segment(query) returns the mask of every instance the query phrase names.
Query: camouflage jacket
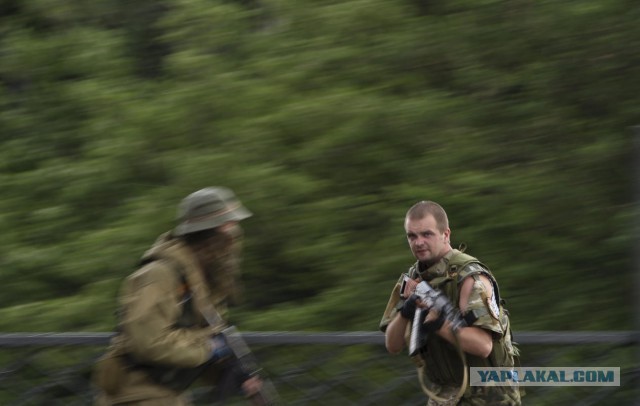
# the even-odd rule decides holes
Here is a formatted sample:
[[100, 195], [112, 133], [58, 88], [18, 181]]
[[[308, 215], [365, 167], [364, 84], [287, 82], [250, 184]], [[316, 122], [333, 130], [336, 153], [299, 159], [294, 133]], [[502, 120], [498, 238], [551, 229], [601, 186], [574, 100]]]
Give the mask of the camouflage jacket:
[[[485, 329], [491, 333], [493, 340], [493, 348], [489, 357], [485, 358], [466, 353], [466, 362], [469, 367], [505, 367], [514, 366], [517, 350], [512, 341], [508, 312], [504, 308], [504, 301], [500, 298], [498, 285], [490, 270], [475, 258], [454, 249], [445, 255], [441, 261], [426, 269], [419, 263], [415, 263], [408, 271], [410, 277], [425, 280], [434, 288], [443, 291], [454, 304], [459, 303], [459, 287], [465, 278], [472, 277], [474, 282], [467, 307], [463, 312], [467, 321], [473, 326]], [[430, 390], [452, 393], [461, 385], [464, 366], [456, 348], [436, 334], [428, 336], [427, 345], [421, 349], [419, 359], [415, 360], [420, 367], [431, 386]], [[469, 387], [458, 404], [465, 405], [520, 405], [519, 389], [508, 387]], [[379, 327], [383, 331], [401, 308], [402, 302], [399, 296], [400, 285], [402, 280], [402, 275], [394, 287]], [[493, 294], [489, 298], [479, 276], [484, 275], [492, 282]], [[411, 325], [409, 324], [406, 334], [409, 338]]]
[[210, 285], [192, 251], [179, 239], [171, 238], [169, 234], [163, 234], [151, 249], [144, 254], [140, 268], [128, 277], [123, 283], [119, 298], [120, 307], [118, 333], [113, 339], [110, 348], [111, 353], [122, 355], [127, 360], [123, 364], [123, 379], [117, 394], [109, 396], [111, 402], [128, 402], [176, 395], [175, 391], [150, 379], [149, 374], [135, 365], [183, 368], [195, 368], [209, 361], [211, 349], [209, 338], [226, 327], [223, 322], [213, 327], [204, 319], [203, 314], [212, 308], [223, 316], [226, 312], [226, 294], [224, 290]]

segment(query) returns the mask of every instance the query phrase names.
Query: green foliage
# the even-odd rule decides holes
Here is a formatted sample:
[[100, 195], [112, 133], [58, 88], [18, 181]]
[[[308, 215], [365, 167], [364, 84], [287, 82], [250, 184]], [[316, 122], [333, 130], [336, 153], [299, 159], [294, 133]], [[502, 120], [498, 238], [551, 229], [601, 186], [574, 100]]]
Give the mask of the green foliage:
[[402, 220], [407, 207], [420, 199], [438, 200], [449, 212], [455, 244], [464, 243], [496, 273], [517, 329], [630, 329], [634, 228], [631, 125], [635, 125], [640, 33], [631, 3], [523, 1], [273, 1], [267, 2], [176, 0], [126, 2], [110, 0], [92, 1], [6, 2], [0, 9], [0, 183], [3, 193], [0, 203], [0, 282], [4, 287], [1, 330], [112, 330], [117, 287], [158, 234], [172, 227], [177, 201], [197, 188], [217, 184], [229, 185], [256, 215], [245, 222], [247, 303], [233, 313], [245, 330], [375, 330], [395, 279], [413, 262], [403, 238]]

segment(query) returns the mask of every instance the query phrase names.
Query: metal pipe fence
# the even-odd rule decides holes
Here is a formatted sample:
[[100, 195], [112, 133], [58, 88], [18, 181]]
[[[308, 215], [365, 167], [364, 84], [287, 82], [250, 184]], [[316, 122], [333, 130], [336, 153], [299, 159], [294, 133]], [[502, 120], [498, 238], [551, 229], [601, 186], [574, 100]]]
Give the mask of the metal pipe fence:
[[[377, 332], [327, 332], [323, 333], [281, 332], [245, 332], [244, 336], [287, 405], [329, 405], [333, 406], [366, 405], [403, 406], [427, 404], [421, 391], [413, 362], [406, 356], [388, 354], [384, 348], [384, 336]], [[104, 352], [112, 333], [83, 333], [22, 333], [0, 334], [0, 405], [14, 406], [59, 405], [91, 405], [95, 394], [90, 382], [91, 369], [95, 360]], [[635, 362], [639, 338], [637, 332], [521, 332], [516, 337], [523, 354], [521, 360], [522, 366], [591, 367], [621, 367], [621, 385], [617, 387], [527, 387], [523, 403], [527, 405], [634, 405], [640, 403], [640, 393], [635, 384], [640, 376], [640, 370]], [[213, 405], [210, 399], [212, 387], [201, 382], [190, 391], [194, 405]], [[246, 404], [241, 398], [226, 405]]]

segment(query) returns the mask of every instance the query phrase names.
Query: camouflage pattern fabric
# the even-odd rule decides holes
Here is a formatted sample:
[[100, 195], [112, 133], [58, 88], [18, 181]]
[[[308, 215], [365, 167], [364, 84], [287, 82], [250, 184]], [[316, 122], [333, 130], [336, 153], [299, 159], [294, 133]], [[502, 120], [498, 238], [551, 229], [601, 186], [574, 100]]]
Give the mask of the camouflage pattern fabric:
[[452, 387], [444, 387], [438, 396], [450, 400], [446, 402], [438, 402], [432, 399], [428, 399], [427, 406], [512, 406], [521, 404], [520, 394], [517, 390], [505, 391], [498, 387], [472, 387], [469, 395], [464, 397], [456, 403], [455, 398], [458, 388]]
[[[127, 354], [128, 358], [145, 365], [159, 365], [180, 368], [193, 368], [203, 364], [209, 360], [211, 348], [209, 338], [223, 329], [225, 325], [211, 326], [203, 318], [201, 310], [212, 305], [219, 311], [225, 311], [225, 293], [220, 289], [228, 289], [230, 281], [221, 286], [210, 286], [193, 252], [179, 239], [174, 238], [168, 233], [161, 236], [154, 245], [143, 257], [143, 265], [123, 282], [119, 300], [121, 309], [120, 314], [119, 333], [112, 340], [109, 351], [115, 354]], [[142, 370], [124, 362], [124, 366], [117, 373], [121, 374], [119, 388], [108, 396], [104, 392], [100, 395], [96, 404], [104, 405], [117, 404], [140, 404], [144, 401], [150, 401], [154, 404], [178, 406], [188, 404], [186, 399], [179, 393], [154, 381]], [[220, 264], [228, 258], [222, 255]]]
[[[503, 366], [513, 366], [517, 351], [512, 342], [508, 315], [501, 306], [497, 282], [489, 270], [473, 257], [454, 249], [449, 252], [441, 261], [427, 269], [421, 269], [418, 263], [411, 267], [408, 273], [412, 276], [420, 276], [437, 289], [441, 289], [453, 303], [459, 303], [459, 286], [466, 277], [472, 277], [474, 282], [465, 313], [472, 312], [477, 317], [472, 325], [489, 331], [493, 338], [493, 351], [487, 359], [466, 354], [468, 365], [480, 367]], [[419, 367], [423, 368], [424, 375], [429, 386], [442, 387], [435, 392], [440, 398], [451, 399], [447, 402], [438, 402], [429, 398], [428, 406], [470, 405], [477, 406], [502, 405], [521, 405], [519, 388], [507, 387], [467, 387], [464, 395], [457, 403], [455, 398], [462, 380], [462, 364], [459, 356], [451, 344], [438, 336], [429, 337], [427, 346], [418, 360], [414, 360]], [[381, 331], [385, 331], [388, 324], [396, 315], [401, 304], [398, 294], [400, 278], [393, 289], [379, 326]], [[479, 275], [487, 276], [494, 287], [492, 296], [488, 296]], [[404, 337], [409, 338], [411, 323]]]

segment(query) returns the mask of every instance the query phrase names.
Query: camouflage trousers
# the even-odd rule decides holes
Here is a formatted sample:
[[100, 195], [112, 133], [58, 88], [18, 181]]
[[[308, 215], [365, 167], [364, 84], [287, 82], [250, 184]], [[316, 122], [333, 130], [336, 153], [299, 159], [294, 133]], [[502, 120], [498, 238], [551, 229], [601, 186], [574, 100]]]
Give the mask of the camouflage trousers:
[[427, 406], [455, 406], [459, 403], [456, 401], [456, 397], [459, 391], [459, 388], [453, 387], [442, 387], [437, 396], [447, 401], [443, 402], [439, 402], [435, 400], [430, 398], [428, 402], [427, 401]]
[[516, 389], [507, 387], [471, 387], [470, 394], [468, 389], [464, 397], [456, 402], [456, 397], [460, 388], [454, 387], [443, 387], [436, 396], [447, 400], [443, 402], [439, 402], [433, 399], [429, 399], [426, 406], [521, 406], [520, 392]]

